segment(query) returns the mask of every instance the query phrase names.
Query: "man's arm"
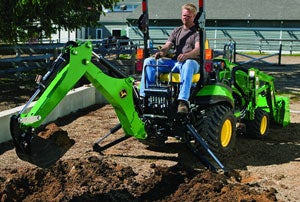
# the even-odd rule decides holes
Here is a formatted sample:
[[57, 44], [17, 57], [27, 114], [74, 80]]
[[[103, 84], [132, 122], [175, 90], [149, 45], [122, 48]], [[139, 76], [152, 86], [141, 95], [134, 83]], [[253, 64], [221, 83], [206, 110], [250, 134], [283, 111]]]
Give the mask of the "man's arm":
[[173, 44], [169, 41], [167, 41], [162, 47], [159, 51], [154, 54], [154, 57], [157, 58], [163, 57], [167, 55], [169, 51], [172, 47]]

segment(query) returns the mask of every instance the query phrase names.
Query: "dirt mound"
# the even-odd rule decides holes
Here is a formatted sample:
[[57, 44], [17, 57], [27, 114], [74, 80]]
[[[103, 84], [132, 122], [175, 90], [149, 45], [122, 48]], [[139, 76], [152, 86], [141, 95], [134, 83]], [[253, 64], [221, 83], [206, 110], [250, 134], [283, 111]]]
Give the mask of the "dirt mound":
[[19, 169], [10, 170], [8, 175], [4, 178], [0, 178], [1, 184], [0, 194], [1, 198], [1, 202], [8, 201], [115, 201], [276, 201], [275, 190], [257, 191], [256, 187], [241, 183], [241, 177], [236, 173], [231, 173], [227, 175], [216, 173], [206, 170], [197, 171], [185, 167], [178, 164], [172, 167], [161, 167], [151, 164], [151, 176], [142, 182], [137, 182], [135, 179], [136, 174], [131, 167], [122, 166], [112, 161], [94, 156], [87, 158], [83, 158], [58, 161], [55, 165], [48, 169], [32, 168]]

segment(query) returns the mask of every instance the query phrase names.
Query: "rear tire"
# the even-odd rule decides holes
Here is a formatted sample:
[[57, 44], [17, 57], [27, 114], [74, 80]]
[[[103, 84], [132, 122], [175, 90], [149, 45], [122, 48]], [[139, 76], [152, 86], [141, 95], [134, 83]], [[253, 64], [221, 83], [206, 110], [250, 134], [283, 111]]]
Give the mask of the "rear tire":
[[[195, 119], [194, 126], [199, 134], [206, 142], [213, 153], [218, 157], [222, 158], [230, 154], [235, 144], [236, 138], [236, 122], [235, 118], [231, 109], [225, 106], [221, 105], [216, 105], [206, 110], [201, 112], [197, 112], [195, 115]], [[203, 153], [203, 149], [201, 145], [196, 141], [194, 139], [190, 133], [186, 136], [188, 137], [187, 144], [194, 152]]]
[[255, 115], [254, 120], [250, 121], [246, 124], [246, 132], [248, 136], [255, 138], [261, 139], [265, 138], [268, 134], [270, 121], [269, 118], [269, 114], [265, 111], [259, 108], [255, 110]]

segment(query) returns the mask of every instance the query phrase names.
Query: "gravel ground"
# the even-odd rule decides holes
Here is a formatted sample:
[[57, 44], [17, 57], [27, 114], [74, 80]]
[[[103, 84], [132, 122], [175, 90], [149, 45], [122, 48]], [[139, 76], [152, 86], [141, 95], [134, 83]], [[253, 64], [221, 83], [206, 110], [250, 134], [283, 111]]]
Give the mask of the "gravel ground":
[[[298, 79], [300, 75], [300, 57], [286, 57], [281, 60], [284, 66], [273, 65], [266, 67], [261, 64], [256, 64], [263, 71], [267, 72], [275, 77], [276, 87], [279, 92], [285, 94], [291, 98], [291, 124], [284, 128], [276, 126], [271, 127], [269, 137], [262, 141], [248, 138], [242, 135], [238, 136], [234, 154], [223, 162], [230, 171], [227, 175], [208, 171], [191, 153], [185, 146], [175, 140], [171, 139], [165, 147], [155, 151], [132, 138], [106, 150], [101, 154], [93, 151], [92, 146], [97, 139], [107, 133], [118, 121], [111, 105], [95, 105], [59, 119], [47, 127], [42, 135], [57, 134], [58, 141], [68, 142], [71, 147], [61, 159], [50, 168], [42, 169], [18, 159], [10, 142], [0, 145], [0, 200], [5, 201], [300, 201], [300, 169], [300, 83]], [[9, 106], [17, 95], [13, 93], [11, 101], [3, 101], [2, 110]], [[124, 135], [121, 130], [105, 141], [109, 142], [114, 138]]]

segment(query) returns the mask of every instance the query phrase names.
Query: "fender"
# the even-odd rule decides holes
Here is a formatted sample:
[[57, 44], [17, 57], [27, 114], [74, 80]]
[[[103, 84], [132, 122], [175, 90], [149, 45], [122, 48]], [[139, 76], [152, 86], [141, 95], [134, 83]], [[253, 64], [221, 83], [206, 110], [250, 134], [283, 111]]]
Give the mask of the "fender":
[[216, 104], [221, 102], [224, 103], [224, 102], [228, 104], [233, 110], [234, 106], [234, 100], [232, 94], [232, 89], [231, 89], [227, 86], [221, 83], [216, 83], [214, 84], [210, 84], [205, 86], [198, 91], [194, 98], [195, 103], [201, 105], [207, 105]]

